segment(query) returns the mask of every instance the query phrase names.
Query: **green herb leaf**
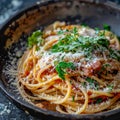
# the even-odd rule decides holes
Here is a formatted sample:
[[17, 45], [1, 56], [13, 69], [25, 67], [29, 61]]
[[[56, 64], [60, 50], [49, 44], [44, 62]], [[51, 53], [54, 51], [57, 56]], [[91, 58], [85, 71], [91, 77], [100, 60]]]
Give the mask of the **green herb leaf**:
[[103, 37], [100, 37], [98, 41], [98, 44], [105, 47], [108, 47], [110, 43], [108, 40]]
[[64, 33], [64, 31], [62, 30], [60, 30], [56, 33], [59, 35]]
[[108, 63], [104, 64], [103, 65], [104, 68], [109, 67], [110, 67], [110, 64]]
[[97, 34], [100, 36], [92, 37], [84, 36], [80, 36], [78, 33], [78, 31], [76, 27], [74, 27], [73, 30], [69, 31], [65, 36], [65, 37], [60, 39], [57, 43], [58, 44], [53, 45], [51, 49], [51, 52], [55, 53], [57, 52], [61, 52], [70, 53], [68, 52], [77, 53], [75, 52], [80, 53], [82, 53], [87, 59], [91, 59], [93, 57], [93, 53], [94, 53], [96, 49], [96, 53], [103, 55], [102, 53], [103, 51], [107, 51], [109, 53], [108, 56], [109, 57], [117, 60], [120, 61], [120, 51], [118, 50], [114, 50], [114, 49], [109, 47], [110, 43], [110, 41], [104, 36], [105, 32], [105, 30], [103, 31], [101, 31]]
[[88, 77], [87, 76], [86, 80], [89, 84], [91, 88], [95, 88], [93, 89], [98, 90], [99, 86], [98, 82], [93, 79], [92, 79]]
[[85, 89], [86, 85], [86, 82], [82, 82], [81, 84]]
[[95, 80], [92, 79], [88, 77], [87, 76], [86, 81], [90, 83], [90, 84], [94, 83]]
[[109, 46], [109, 42], [105, 37], [101, 36], [95, 37], [96, 38], [91, 37], [79, 36], [77, 36], [73, 34], [69, 34], [67, 35], [62, 39], [59, 40], [57, 44], [54, 45], [51, 49], [52, 52], [67, 52], [65, 53], [69, 52], [73, 52], [73, 53], [77, 51], [78, 53], [78, 50], [85, 52], [86, 57], [88, 54], [86, 54], [87, 52], [92, 54], [91, 52], [95, 49], [99, 47], [100, 46], [107, 47]]
[[108, 74], [107, 67], [110, 67], [110, 64], [106, 63], [107, 64], [103, 64], [99, 72], [98, 71], [99, 76], [103, 71], [106, 76]]
[[40, 49], [41, 48], [37, 46], [36, 49], [36, 51], [39, 51]]
[[40, 30], [36, 30], [38, 31], [33, 32], [31, 36], [28, 37], [28, 46], [31, 47], [34, 45], [41, 44], [39, 45], [43, 44], [42, 33]]
[[106, 70], [107, 67], [110, 67], [110, 64], [106, 63], [107, 64], [103, 64], [101, 70]]
[[111, 29], [110, 25], [106, 24], [103, 25], [104, 30], [110, 31]]
[[56, 67], [57, 68], [55, 68], [60, 78], [63, 78], [61, 79], [65, 80], [66, 69], [69, 69], [67, 68], [74, 70], [75, 68], [74, 64], [71, 62], [59, 62]]
[[101, 31], [100, 31], [98, 35], [101, 36], [105, 36], [105, 30]]
[[112, 85], [108, 85], [108, 87], [106, 87], [110, 90], [108, 91], [112, 91], [114, 86]]
[[57, 60], [56, 61], [55, 59], [54, 64], [56, 67], [59, 62], [58, 60]]
[[119, 61], [120, 61], [120, 50], [117, 50], [109, 49], [110, 53], [110, 57]]
[[104, 100], [101, 98], [97, 98], [96, 100], [96, 104], [98, 104], [102, 102]]
[[74, 35], [75, 33], [75, 35], [78, 34], [78, 30], [77, 27], [74, 27], [72, 31]]
[[72, 96], [72, 102], [76, 101], [75, 100], [75, 96]]
[[68, 29], [64, 30], [60, 29], [62, 30], [60, 30], [56, 33], [59, 35], [63, 34], [67, 32], [69, 32], [69, 30]]
[[100, 29], [96, 27], [95, 29], [95, 33], [98, 34], [99, 34], [100, 30]]

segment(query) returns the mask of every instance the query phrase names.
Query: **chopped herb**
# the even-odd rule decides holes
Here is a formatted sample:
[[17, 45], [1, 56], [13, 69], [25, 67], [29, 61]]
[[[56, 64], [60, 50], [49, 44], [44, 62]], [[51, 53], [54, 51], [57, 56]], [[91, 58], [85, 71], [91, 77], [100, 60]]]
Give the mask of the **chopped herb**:
[[106, 47], [110, 46], [109, 45], [109, 41], [103, 36], [93, 37], [95, 38], [91, 37], [81, 36], [77, 36], [73, 34], [69, 34], [67, 35], [63, 38], [59, 40], [57, 44], [54, 45], [51, 49], [52, 52], [66, 52], [66, 53], [70, 52], [75, 53], [73, 52], [83, 51], [85, 55], [85, 56], [92, 55], [92, 53], [94, 50], [99, 48], [99, 46]]
[[107, 63], [103, 65], [106, 67], [111, 66], [109, 65], [111, 64]]
[[113, 33], [110, 33], [110, 39], [113, 39], [115, 36]]
[[62, 30], [60, 30], [56, 33], [59, 35], [64, 33], [64, 31]]
[[108, 87], [106, 87], [110, 90], [108, 91], [112, 91], [114, 86], [112, 85], [108, 85]]
[[[112, 49], [114, 48], [109, 48], [110, 42], [105, 36], [105, 30], [101, 31], [100, 32], [98, 28], [96, 28], [97, 32], [99, 31], [98, 36], [93, 37], [89, 36], [90, 37], [86, 36], [80, 36], [78, 33], [78, 29], [75, 27], [71, 30], [66, 34], [65, 34], [64, 38], [60, 38], [59, 40], [56, 44], [52, 46], [51, 51], [51, 52], [55, 53], [57, 52], [61, 52], [70, 53], [68, 52], [75, 53], [82, 53], [86, 58], [86, 60], [92, 59], [93, 58], [93, 54], [95, 51], [96, 55], [98, 54], [103, 55], [103, 51], [107, 51], [108, 52], [108, 56], [106, 56], [117, 60], [120, 61], [120, 51], [116, 50]], [[63, 33], [63, 31], [60, 32]]]
[[81, 83], [84, 88], [86, 87], [86, 82], [83, 82]]
[[37, 46], [36, 49], [36, 51], [39, 51], [40, 49], [41, 48]]
[[101, 74], [101, 72], [105, 72], [105, 76], [106, 75], [108, 74], [107, 67], [110, 67], [110, 64], [106, 63], [107, 64], [103, 64], [98, 74]]
[[101, 31], [100, 31], [98, 35], [101, 36], [105, 36], [105, 30]]
[[28, 37], [28, 46], [31, 47], [34, 45], [38, 45], [38, 46], [43, 44], [42, 33], [40, 30], [38, 30], [34, 32], [33, 31], [32, 35]]
[[75, 96], [72, 96], [72, 102], [76, 101], [75, 100]]
[[100, 30], [100, 29], [96, 27], [95, 29], [95, 33], [98, 34], [99, 34]]
[[63, 34], [66, 32], [69, 32], [69, 30], [62, 30], [62, 29], [57, 32], [58, 35]]
[[110, 25], [106, 24], [103, 25], [104, 30], [110, 31], [111, 29]]
[[54, 63], [55, 67], [59, 62], [58, 60], [55, 60]]
[[88, 77], [87, 76], [86, 81], [90, 83], [90, 84], [94, 83], [95, 80], [92, 79]]
[[98, 90], [99, 86], [98, 82], [95, 81], [95, 80], [88, 77], [87, 76], [86, 80], [89, 84], [91, 88], [95, 88], [93, 89]]
[[101, 69], [103, 70], [106, 70], [107, 67], [110, 67], [110, 64], [106, 63], [105, 65], [104, 63]]
[[105, 68], [110, 67], [110, 64], [106, 63], [107, 64], [103, 64], [102, 69], [107, 69]]
[[77, 27], [74, 27], [72, 31], [74, 35], [75, 34], [78, 34], [78, 30]]
[[61, 58], [61, 60], [63, 60], [65, 56], [64, 54]]
[[116, 60], [120, 61], [120, 50], [117, 50], [109, 49], [110, 53], [110, 57]]
[[98, 104], [102, 102], [104, 100], [101, 98], [97, 98], [96, 100], [96, 104]]
[[55, 68], [60, 78], [63, 78], [61, 79], [65, 80], [66, 69], [70, 69], [74, 70], [75, 68], [74, 64], [71, 62], [59, 62], [56, 67], [57, 68]]
[[108, 48], [109, 44], [110, 44], [108, 40], [103, 37], [99, 37], [101, 38], [98, 38], [98, 44], [104, 47]]
[[[78, 46], [77, 43], [73, 41], [75, 41], [76, 37], [74, 35], [71, 35], [71, 34], [67, 35], [64, 38], [59, 40], [58, 43], [54, 45], [51, 50], [52, 52], [69, 52], [75, 49], [75, 47], [77, 47]], [[73, 46], [70, 45], [74, 44]], [[76, 44], [75, 44], [76, 43]], [[76, 46], [77, 45], [77, 46]]]

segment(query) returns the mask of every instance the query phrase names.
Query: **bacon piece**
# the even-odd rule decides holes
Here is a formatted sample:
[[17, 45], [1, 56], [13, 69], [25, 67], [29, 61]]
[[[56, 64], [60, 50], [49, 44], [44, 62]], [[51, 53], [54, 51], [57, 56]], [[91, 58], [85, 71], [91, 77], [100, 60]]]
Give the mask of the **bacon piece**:
[[98, 71], [102, 68], [100, 67], [102, 66], [100, 61], [97, 61], [93, 63], [92, 66], [93, 70]]
[[96, 61], [92, 63], [88, 66], [83, 69], [84, 70], [84, 74], [87, 76], [91, 76], [96, 72], [100, 70], [102, 65], [100, 61]]

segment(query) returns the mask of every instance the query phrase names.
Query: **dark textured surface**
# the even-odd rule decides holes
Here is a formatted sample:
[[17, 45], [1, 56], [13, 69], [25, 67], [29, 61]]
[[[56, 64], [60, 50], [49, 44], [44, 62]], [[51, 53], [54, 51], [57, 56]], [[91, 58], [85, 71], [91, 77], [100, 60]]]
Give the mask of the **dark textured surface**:
[[[12, 103], [8, 100], [4, 94], [3, 95], [0, 89], [0, 120], [41, 120], [40, 118], [38, 119], [34, 117], [33, 117], [26, 112], [23, 111], [19, 109]], [[25, 7], [32, 5], [30, 4], [34, 4], [34, 3], [39, 0], [0, 0], [0, 26], [2, 26], [2, 25], [6, 20], [17, 12], [21, 10], [22, 9], [27, 8]], [[118, 0], [114, 1], [118, 3], [120, 2], [119, 0]], [[104, 1], [106, 0], [101, 0]]]

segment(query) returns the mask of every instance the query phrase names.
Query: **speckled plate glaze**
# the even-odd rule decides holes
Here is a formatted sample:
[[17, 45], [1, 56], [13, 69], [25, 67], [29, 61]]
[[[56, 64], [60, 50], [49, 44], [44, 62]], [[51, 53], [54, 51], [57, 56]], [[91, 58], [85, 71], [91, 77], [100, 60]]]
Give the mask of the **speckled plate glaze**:
[[[57, 20], [62, 21], [67, 21], [68, 23], [72, 23], [79, 24], [84, 23], [90, 26], [91, 27], [97, 27], [102, 28], [103, 24], [108, 23], [111, 27], [113, 32], [114, 32], [118, 35], [120, 35], [120, 6], [109, 2], [102, 3], [93, 1], [94, 0], [50, 0], [52, 1], [38, 2], [36, 4], [22, 11], [6, 22], [0, 30], [0, 87], [8, 97], [9, 98], [18, 106], [24, 110], [26, 110], [32, 114], [44, 120], [113, 120], [120, 119], [120, 109], [103, 112], [90, 115], [80, 115], [60, 114], [60, 113], [47, 110], [40, 109], [30, 104], [21, 98], [14, 83], [15, 79], [16, 78], [7, 73], [13, 67], [15, 71], [17, 66], [16, 64], [18, 59], [26, 48], [27, 36], [33, 31], [37, 29], [42, 28], [47, 25], [52, 23]], [[21, 50], [21, 54], [16, 51]]]

